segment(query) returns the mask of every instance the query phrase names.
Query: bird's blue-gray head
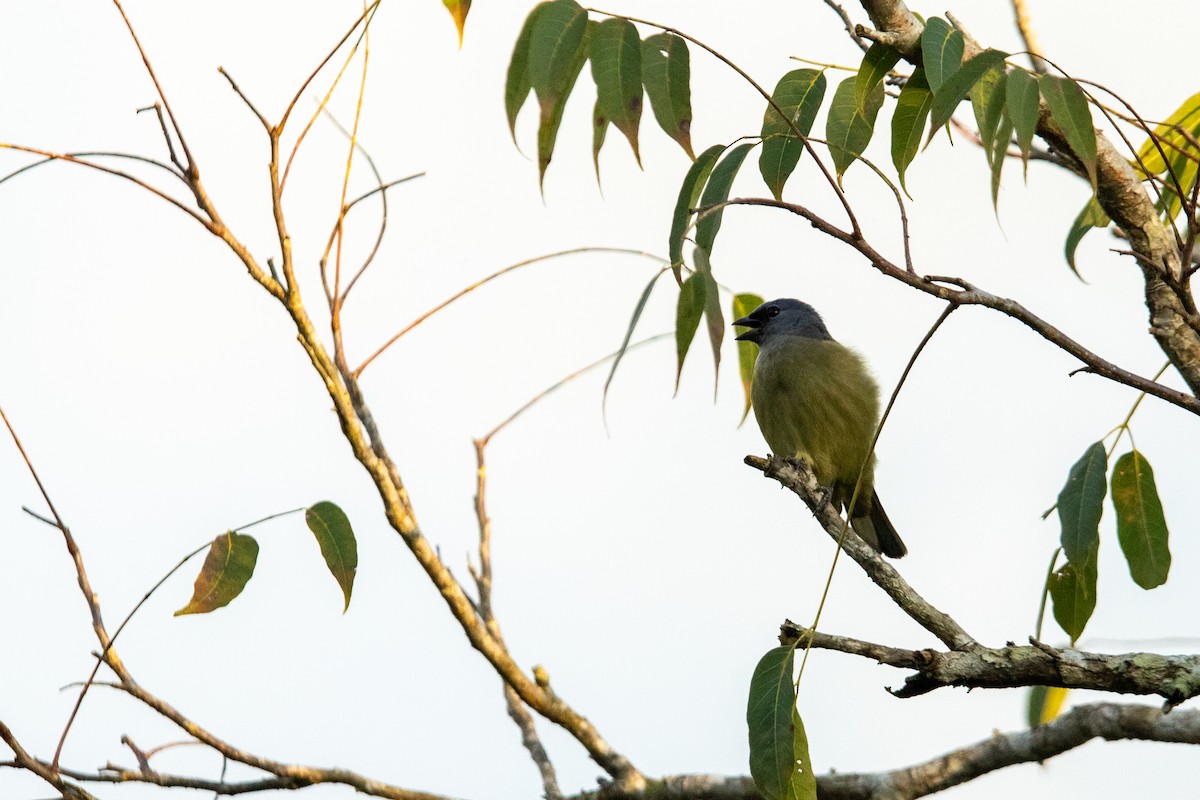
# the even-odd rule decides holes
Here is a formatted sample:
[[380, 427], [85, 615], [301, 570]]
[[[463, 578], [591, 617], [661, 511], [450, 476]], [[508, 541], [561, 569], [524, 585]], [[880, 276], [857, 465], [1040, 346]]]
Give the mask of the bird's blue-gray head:
[[736, 337], [739, 340], [753, 342], [761, 346], [768, 337], [781, 336], [792, 336], [827, 340], [832, 338], [819, 314], [811, 305], [795, 299], [783, 298], [763, 303], [748, 315], [733, 322], [734, 326], [750, 328]]

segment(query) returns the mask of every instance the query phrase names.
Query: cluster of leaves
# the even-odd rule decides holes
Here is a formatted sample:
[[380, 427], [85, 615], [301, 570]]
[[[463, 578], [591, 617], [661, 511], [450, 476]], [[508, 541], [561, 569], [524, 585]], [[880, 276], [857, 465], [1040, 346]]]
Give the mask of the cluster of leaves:
[[[175, 612], [175, 616], [210, 612], [227, 605], [241, 593], [253, 575], [259, 551], [259, 544], [253, 537], [231, 530], [216, 537], [210, 545], [204, 562], [194, 584], [193, 596], [187, 605]], [[348, 609], [357, 567], [357, 544], [349, 520], [339, 506], [326, 500], [305, 509], [306, 522], [315, 537], [326, 564], [344, 594], [344, 610]]]

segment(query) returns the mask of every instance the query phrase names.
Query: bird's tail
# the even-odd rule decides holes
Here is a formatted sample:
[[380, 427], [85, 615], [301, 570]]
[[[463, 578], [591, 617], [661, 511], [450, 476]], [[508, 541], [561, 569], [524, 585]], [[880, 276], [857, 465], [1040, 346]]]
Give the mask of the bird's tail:
[[852, 520], [854, 530], [866, 542], [884, 555], [893, 558], [900, 558], [907, 554], [907, 549], [888, 517], [877, 495], [873, 491], [868, 514]]

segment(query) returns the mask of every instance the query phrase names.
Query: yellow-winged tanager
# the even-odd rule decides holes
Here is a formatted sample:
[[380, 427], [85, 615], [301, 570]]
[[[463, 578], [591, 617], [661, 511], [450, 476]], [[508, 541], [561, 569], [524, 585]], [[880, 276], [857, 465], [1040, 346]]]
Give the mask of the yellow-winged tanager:
[[762, 304], [749, 315], [735, 321], [732, 325], [750, 328], [736, 337], [759, 345], [752, 387], [752, 403], [761, 432], [775, 456], [804, 459], [810, 464], [820, 484], [831, 489], [830, 499], [840, 508], [848, 507], [862, 469], [861, 487], [850, 518], [853, 530], [867, 543], [885, 555], [898, 559], [908, 551], [883, 509], [874, 488], [874, 454], [869, 452], [879, 417], [879, 388], [860, 357], [832, 338], [819, 314], [808, 304], [795, 299], [779, 299]]

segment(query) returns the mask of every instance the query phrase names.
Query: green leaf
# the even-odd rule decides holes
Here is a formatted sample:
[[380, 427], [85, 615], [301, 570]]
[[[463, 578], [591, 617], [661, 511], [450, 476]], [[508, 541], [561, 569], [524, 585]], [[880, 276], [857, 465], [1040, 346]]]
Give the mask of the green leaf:
[[801, 718], [797, 709], [793, 708], [793, 717], [794, 739], [793, 752], [795, 767], [789, 786], [788, 800], [818, 800], [816, 774], [810, 758], [807, 735]]
[[315, 536], [326, 564], [344, 594], [344, 611], [348, 609], [357, 567], [358, 559], [356, 539], [349, 521], [342, 509], [332, 502], [322, 501], [307, 509], [305, 513], [306, 523]]
[[705, 277], [698, 272], [693, 272], [682, 284], [677, 304], [675, 334], [677, 354], [677, 374], [674, 393], [678, 393], [683, 365], [698, 327], [705, 307], [706, 285]]
[[786, 800], [796, 768], [794, 719], [795, 697], [793, 678], [794, 648], [782, 645], [769, 651], [758, 662], [751, 680], [747, 710], [750, 756], [750, 772], [755, 785], [767, 800]]
[[858, 112], [855, 97], [857, 78], [851, 77], [841, 82], [835, 91], [827, 117], [827, 141], [839, 180], [851, 164], [863, 153], [873, 134], [873, 126], [878, 112], [883, 103], [884, 93], [882, 84], [877, 84], [876, 89], [867, 100], [865, 115]]
[[1030, 728], [1034, 728], [1038, 726], [1054, 720], [1059, 714], [1069, 690], [1061, 687], [1032, 686], [1030, 690], [1027, 705], [1027, 721]]
[[[743, 386], [745, 402], [743, 415], [740, 424], [744, 422], [752, 408], [751, 391], [755, 362], [757, 356], [758, 348], [754, 343], [747, 341], [737, 341], [740, 377]], [[746, 316], [764, 302], [763, 298], [757, 294], [744, 293], [735, 295], [732, 305], [732, 318], [736, 320]]]
[[1133, 450], [1119, 457], [1114, 467], [1111, 481], [1113, 506], [1116, 513], [1118, 537], [1134, 582], [1143, 589], [1152, 589], [1166, 582], [1171, 564], [1171, 556], [1168, 545], [1168, 530], [1150, 464], [1140, 452]]
[[1038, 79], [1040, 93], [1047, 105], [1052, 119], [1062, 131], [1072, 151], [1083, 165], [1095, 191], [1097, 150], [1096, 136], [1087, 99], [1079, 87], [1073, 80], [1043, 73]]
[[705, 282], [704, 314], [707, 324], [714, 362], [714, 403], [717, 395], [721, 350], [721, 346], [725, 332], [725, 324], [719, 301], [719, 288], [712, 273], [710, 254], [703, 248], [697, 247], [693, 254], [697, 272]]
[[1093, 548], [1089, 558], [1082, 562], [1082, 566], [1075, 563], [1066, 564], [1052, 575], [1049, 584], [1054, 616], [1057, 622], [1070, 637], [1073, 646], [1081, 635], [1095, 608], [1096, 603], [1097, 573], [1097, 551]]
[[685, 40], [673, 34], [661, 33], [646, 38], [642, 43], [642, 79], [657, 122], [667, 134], [681, 145], [690, 158], [695, 158], [691, 147], [690, 129], [692, 114], [690, 99], [690, 56]]
[[1006, 108], [1013, 125], [1026, 173], [1039, 113], [1039, 86], [1037, 78], [1021, 68], [1014, 68], [1009, 74], [1006, 80]]
[[782, 116], [770, 103], [766, 108], [761, 134], [763, 140], [759, 160], [759, 169], [765, 182], [777, 200], [781, 200], [783, 187], [795, 168], [804, 151], [804, 141], [795, 135], [797, 129], [801, 136], [807, 137], [813, 125], [825, 93], [827, 81], [822, 71], [811, 69], [798, 69], [787, 73], [778, 81], [771, 100], [783, 112]]
[[[728, 199], [733, 181], [753, 143], [747, 142], [732, 148], [713, 169], [702, 195], [699, 208], [707, 208], [722, 204]], [[703, 212], [696, 224], [695, 239], [697, 246], [711, 255], [716, 236], [721, 226], [724, 208]]]
[[933, 96], [926, 79], [924, 69], [916, 68], [901, 90], [892, 119], [892, 140], [891, 145], [892, 159], [897, 170], [901, 187], [907, 192], [905, 181], [906, 170], [917, 154], [924, 129], [932, 104]]
[[588, 44], [592, 75], [597, 88], [597, 107], [628, 140], [640, 167], [638, 135], [643, 103], [641, 51], [641, 42], [635, 26], [626, 19], [611, 18], [595, 24]]
[[200, 571], [195, 581], [193, 596], [186, 606], [176, 611], [173, 616], [210, 612], [225, 606], [240, 594], [253, 574], [259, 550], [258, 543], [252, 537], [230, 531], [218, 536], [214, 539]]
[[726, 148], [722, 145], [714, 145], [703, 152], [693, 163], [686, 174], [680, 190], [672, 218], [669, 242], [669, 255], [677, 283], [680, 282], [680, 269], [683, 262], [683, 245], [692, 210], [698, 206], [700, 198], [719, 156]]
[[961, 32], [939, 17], [933, 17], [926, 21], [921, 39], [922, 57], [927, 79], [931, 90], [936, 93], [940, 90], [945, 81], [960, 67], [964, 50], [964, 40]]
[[606, 408], [608, 390], [619, 365], [627, 349], [638, 322], [642, 314], [657, 281], [667, 269], [663, 268], [656, 272], [654, 276], [643, 290], [637, 302], [622, 342], [615, 356], [604, 386], [602, 397], [602, 414]]
[[1075, 262], [1075, 255], [1077, 247], [1084, 235], [1094, 228], [1105, 228], [1112, 222], [1097, 200], [1093, 196], [1074, 220], [1068, 234], [1065, 247], [1065, 253], [1066, 259], [1072, 271], [1082, 280], [1080, 273]]
[[538, 143], [539, 186], [551, 160], [566, 101], [587, 58], [587, 13], [573, 0], [553, 0], [543, 6], [537, 16], [529, 41], [529, 71], [530, 79], [540, 107]]
[[1149, 137], [1138, 150], [1138, 159], [1149, 174], [1159, 174], [1166, 171], [1167, 165], [1162, 153], [1170, 153], [1173, 146], [1186, 148], [1187, 140], [1177, 128], [1192, 132], [1194, 137], [1200, 138], [1200, 97], [1200, 92], [1189, 98], [1169, 117], [1161, 124], [1154, 127], [1153, 136]]
[[593, 163], [598, 185], [601, 183], [599, 163], [599, 154], [605, 142], [610, 121], [601, 108], [599, 101], [597, 101], [593, 110]]
[[1012, 122], [1008, 115], [1006, 110], [1002, 108], [998, 122], [992, 151], [990, 157], [990, 164], [992, 176], [991, 181], [991, 193], [993, 201], [994, 209], [998, 215], [998, 195], [1002, 170], [1007, 156], [1007, 145], [1011, 138], [1013, 127]]
[[471, 4], [471, 0], [442, 0], [444, 5], [450, 13], [455, 23], [458, 35], [459, 43], [459, 47], [462, 47], [463, 38], [465, 23]]
[[[1195, 148], [1185, 142], [1169, 149], [1170, 177], [1167, 177], [1161, 191], [1161, 198], [1156, 204], [1166, 221], [1172, 220], [1179, 215], [1185, 199], [1190, 200], [1191, 192], [1197, 177], [1198, 158], [1200, 154]], [[1182, 190], [1182, 195], [1176, 185], [1176, 180]]]
[[520, 110], [525, 103], [533, 87], [529, 67], [529, 50], [532, 33], [540, 13], [550, 3], [544, 2], [536, 6], [527, 16], [514, 47], [507, 72], [505, 90], [505, 106], [510, 132], [516, 145], [515, 127], [516, 120]]
[[1005, 85], [1004, 64], [999, 64], [986, 72], [975, 84], [969, 92], [973, 111], [979, 131], [986, 162], [991, 166], [993, 162], [993, 155], [997, 144], [1007, 149], [1007, 141], [997, 142], [996, 132], [1005, 108]]
[[869, 100], [894, 66], [900, 58], [900, 52], [892, 47], [876, 42], [871, 45], [864, 55], [856, 79], [855, 99], [858, 112], [865, 116]]
[[1107, 458], [1103, 443], [1098, 441], [1092, 444], [1072, 467], [1065, 485], [1058, 497], [1057, 509], [1061, 524], [1061, 542], [1065, 556], [1071, 564], [1079, 565], [1089, 558], [1094, 558], [1099, 543], [1098, 528], [1103, 509], [1103, 501], [1107, 492], [1106, 472]]
[[947, 123], [959, 104], [983, 76], [1003, 63], [1008, 54], [994, 49], [988, 49], [975, 56], [947, 77], [939, 88], [935, 89], [931, 116], [930, 139]]

